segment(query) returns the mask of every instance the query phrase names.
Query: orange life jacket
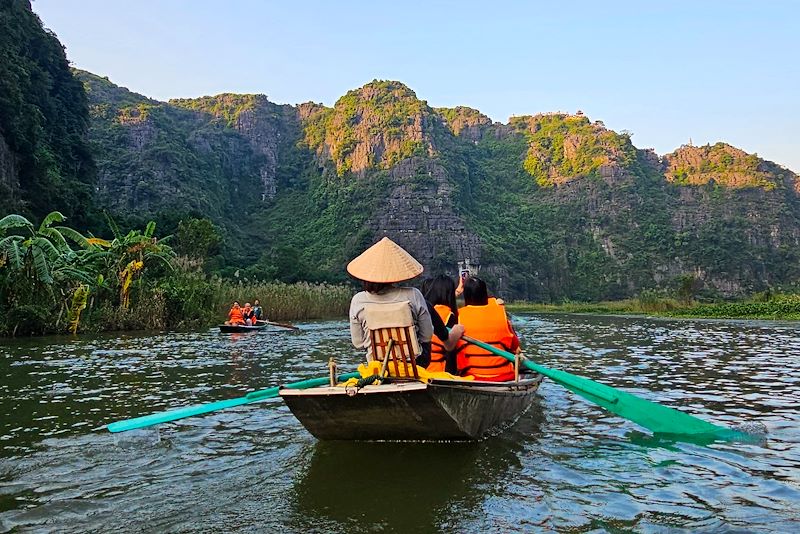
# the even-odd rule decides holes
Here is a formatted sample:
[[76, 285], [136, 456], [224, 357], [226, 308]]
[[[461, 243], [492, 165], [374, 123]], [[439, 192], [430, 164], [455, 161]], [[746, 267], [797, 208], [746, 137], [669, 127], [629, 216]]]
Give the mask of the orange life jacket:
[[233, 325], [240, 324], [245, 324], [245, 322], [242, 313], [241, 308], [232, 308], [229, 312], [229, 323]]
[[[459, 309], [459, 323], [463, 325], [465, 329], [464, 335], [474, 338], [506, 351], [513, 352], [519, 344], [516, 335], [510, 328], [504, 307], [498, 304], [491, 298], [486, 306], [466, 306]], [[513, 363], [484, 349], [471, 344], [463, 343], [459, 346], [457, 357], [458, 372], [463, 376], [468, 375], [474, 376], [480, 380], [494, 380], [507, 378], [509, 374], [513, 378], [514, 368]]]
[[[434, 334], [431, 340], [431, 351], [430, 362], [426, 369], [432, 372], [438, 372], [445, 371], [446, 363], [446, 352], [444, 345], [444, 341], [439, 338]], [[441, 318], [446, 326], [453, 313], [447, 305], [438, 304], [433, 307]]]

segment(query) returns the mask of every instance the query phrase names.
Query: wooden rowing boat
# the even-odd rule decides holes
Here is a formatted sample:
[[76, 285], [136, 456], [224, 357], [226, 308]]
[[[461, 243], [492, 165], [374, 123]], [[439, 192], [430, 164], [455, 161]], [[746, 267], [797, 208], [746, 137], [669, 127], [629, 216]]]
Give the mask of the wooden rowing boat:
[[250, 326], [244, 325], [228, 325], [220, 324], [219, 327], [220, 332], [227, 333], [236, 333], [249, 332], [261, 330], [267, 327], [267, 324]]
[[460, 380], [400, 381], [378, 385], [368, 385], [359, 389], [355, 387], [322, 387], [310, 389], [282, 389], [279, 394], [295, 416], [312, 435], [321, 440], [476, 440], [511, 425], [531, 406], [542, 379], [541, 374], [515, 382], [485, 382]]

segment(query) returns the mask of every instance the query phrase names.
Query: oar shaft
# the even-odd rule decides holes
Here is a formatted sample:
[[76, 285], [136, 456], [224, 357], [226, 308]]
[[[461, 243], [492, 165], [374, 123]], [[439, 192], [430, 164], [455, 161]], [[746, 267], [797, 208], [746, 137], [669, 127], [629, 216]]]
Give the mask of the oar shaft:
[[[108, 424], [106, 428], [111, 432], [120, 432], [137, 429], [172, 421], [204, 414], [220, 410], [257, 402], [278, 396], [280, 387], [272, 387], [262, 390], [251, 392], [242, 397], [180, 408], [139, 417], [115, 422]], [[293, 389], [303, 389], [327, 385], [329, 381], [328, 377], [303, 380], [287, 384], [281, 387]], [[340, 375], [337, 380], [344, 381], [361, 376], [357, 371]]]
[[[531, 371], [537, 372], [560, 383], [569, 382], [569, 386], [574, 389], [578, 389], [586, 393], [594, 396], [606, 402], [615, 403], [618, 401], [618, 397], [611, 392], [602, 390], [599, 386], [604, 386], [588, 379], [539, 365], [527, 359], [522, 359], [521, 364]], [[515, 363], [515, 357], [512, 353], [508, 352], [476, 339], [464, 335], [462, 339], [467, 342], [489, 351], [510, 361]]]
[[282, 323], [264, 320], [259, 320], [256, 322], [260, 323], [281, 327], [294, 330], [299, 330], [299, 328], [293, 325], [286, 323]]

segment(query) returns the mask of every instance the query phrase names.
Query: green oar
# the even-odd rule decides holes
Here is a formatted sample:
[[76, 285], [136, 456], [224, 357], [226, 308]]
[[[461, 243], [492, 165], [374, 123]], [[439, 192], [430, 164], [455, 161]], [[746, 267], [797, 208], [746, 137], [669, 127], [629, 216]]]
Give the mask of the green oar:
[[[587, 378], [537, 364], [523, 358], [521, 362], [527, 369], [540, 373], [573, 392], [613, 413], [631, 421], [655, 433], [698, 438], [707, 438], [724, 440], [745, 439], [752, 436], [743, 432], [716, 425], [682, 412], [636, 396], [601, 383], [595, 382]], [[464, 335], [462, 340], [475, 345], [513, 362], [516, 358], [513, 354]]]
[[[105, 427], [111, 432], [120, 432], [147, 427], [153, 425], [177, 420], [229, 408], [261, 401], [278, 396], [279, 386], [252, 392], [242, 397], [170, 410], [149, 415], [110, 423]], [[328, 377], [303, 380], [287, 384], [281, 387], [293, 389], [304, 389], [326, 385], [330, 382]], [[340, 375], [337, 380], [342, 381], [361, 377], [357, 371]]]

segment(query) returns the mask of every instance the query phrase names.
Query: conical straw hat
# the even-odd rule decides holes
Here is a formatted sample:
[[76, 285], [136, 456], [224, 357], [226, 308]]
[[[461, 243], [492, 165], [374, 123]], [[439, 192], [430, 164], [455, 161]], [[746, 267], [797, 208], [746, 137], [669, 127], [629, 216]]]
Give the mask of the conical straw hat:
[[369, 248], [348, 264], [347, 271], [354, 277], [364, 281], [379, 283], [390, 283], [408, 280], [417, 276], [423, 272], [423, 266], [406, 251], [387, 237], [385, 237]]

